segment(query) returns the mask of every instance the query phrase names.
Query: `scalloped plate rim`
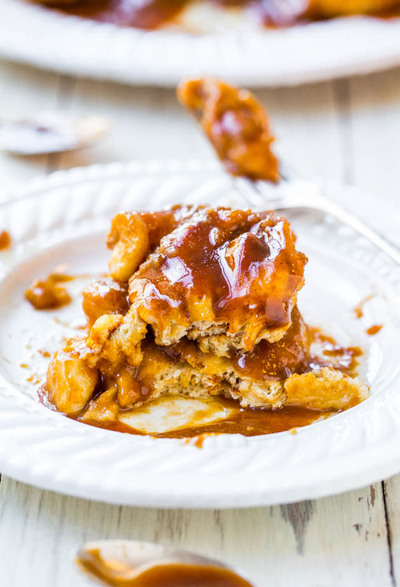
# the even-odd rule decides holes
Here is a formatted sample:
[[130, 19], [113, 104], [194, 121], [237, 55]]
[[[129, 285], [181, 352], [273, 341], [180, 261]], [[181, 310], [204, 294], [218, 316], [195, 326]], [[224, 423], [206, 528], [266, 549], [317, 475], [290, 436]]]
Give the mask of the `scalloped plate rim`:
[[[3, 474], [48, 489], [75, 496], [116, 503], [157, 507], [182, 507], [209, 508], [248, 507], [296, 501], [300, 499], [320, 497], [359, 487], [397, 473], [400, 469], [400, 450], [393, 450], [393, 435], [398, 439], [400, 426], [395, 426], [395, 432], [372, 450], [379, 455], [374, 463], [357, 460], [354, 466], [354, 453], [335, 458], [340, 460], [341, 468], [347, 471], [339, 475], [328, 468], [324, 479], [310, 487], [310, 476], [318, 477], [328, 464], [308, 466], [302, 475], [297, 472], [297, 486], [293, 487], [288, 470], [284, 478], [280, 477], [280, 488], [277, 480], [282, 472], [277, 470], [269, 476], [261, 475], [259, 469], [248, 474], [248, 478], [243, 481], [237, 471], [207, 474], [191, 474], [190, 479], [181, 472], [146, 473], [147, 479], [141, 484], [131, 479], [125, 489], [114, 485], [99, 486], [99, 476], [104, 472], [100, 467], [94, 476], [84, 463], [77, 463], [76, 470], [82, 477], [60, 475], [60, 471], [49, 472], [50, 463], [32, 464], [29, 453], [24, 455], [13, 453], [14, 447], [12, 439], [0, 448], [0, 461]], [[80, 168], [55, 173], [47, 178], [35, 179], [9, 193], [33, 199], [43, 191], [64, 186], [73, 188], [83, 182], [112, 179], [125, 174], [127, 178], [144, 174], [169, 175], [199, 172], [203, 164], [195, 162], [175, 162], [118, 163]], [[271, 444], [280, 438], [286, 438], [292, 444], [306, 433], [309, 428], [300, 429], [295, 437], [288, 432], [243, 442], [239, 440], [238, 445], [227, 449], [222, 445], [205, 446], [202, 450], [189, 445], [179, 447], [195, 460], [211, 454], [220, 457], [237, 450], [252, 452], [259, 451], [263, 444]], [[117, 439], [115, 433], [88, 427], [64, 419], [63, 425], [58, 428], [81, 430], [78, 436], [102, 438], [109, 445], [125, 448], [133, 440], [122, 435]], [[23, 407], [24, 415], [34, 419], [35, 424], [42, 420], [47, 427], [54, 428], [53, 423], [63, 417], [39, 406], [43, 411], [43, 418]], [[144, 452], [157, 453], [160, 440], [148, 439], [141, 445]], [[0, 406], [8, 408], [11, 413], [20, 407], [12, 404], [2, 388], [0, 392]], [[368, 410], [368, 403], [380, 406], [379, 396], [373, 396], [365, 402], [351, 411], [353, 415], [359, 410]], [[228, 487], [222, 482], [210, 492], [210, 482], [220, 478], [227, 479], [234, 478], [237, 485]], [[153, 485], [150, 492], [148, 479], [161, 478], [164, 486]], [[174, 478], [185, 481], [179, 492], [174, 492]], [[213, 162], [205, 165], [206, 170], [215, 172], [219, 166]], [[8, 200], [0, 208], [12, 205], [15, 200]], [[121, 479], [128, 476], [129, 471], [120, 471]], [[168, 442], [175, 452], [178, 442]], [[6, 413], [0, 409], [0, 423]], [[317, 429], [323, 426], [322, 422], [311, 427]], [[338, 415], [347, 419], [350, 412]], [[0, 438], [4, 440], [4, 433], [0, 429]], [[396, 412], [396, 423], [400, 422]], [[364, 446], [359, 453], [366, 451]]]

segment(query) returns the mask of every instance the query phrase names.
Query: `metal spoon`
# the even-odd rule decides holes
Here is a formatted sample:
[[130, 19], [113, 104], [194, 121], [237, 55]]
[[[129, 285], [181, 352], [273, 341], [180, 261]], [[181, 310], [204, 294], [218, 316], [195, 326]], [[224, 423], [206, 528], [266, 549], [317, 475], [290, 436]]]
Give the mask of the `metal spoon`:
[[66, 113], [44, 112], [29, 117], [29, 118], [11, 121], [4, 120], [0, 122], [0, 149], [12, 154], [22, 156], [29, 156], [65, 152], [89, 146], [99, 141], [109, 130], [109, 124], [107, 120], [98, 116], [91, 116], [75, 119]]
[[[255, 587], [249, 581], [229, 567], [218, 561], [192, 553], [163, 546], [155, 543], [124, 540], [102, 540], [84, 544], [78, 552], [77, 562], [81, 569], [87, 572], [91, 577], [101, 581], [107, 585], [133, 587], [149, 586], [160, 587], [164, 585], [163, 580], [169, 581], [168, 585], [174, 584], [178, 587], [188, 587], [193, 584], [195, 578], [203, 580], [202, 585], [232, 587]], [[179, 569], [184, 570], [184, 576], [179, 574], [173, 575], [175, 581], [171, 583], [171, 572], [179, 573]]]

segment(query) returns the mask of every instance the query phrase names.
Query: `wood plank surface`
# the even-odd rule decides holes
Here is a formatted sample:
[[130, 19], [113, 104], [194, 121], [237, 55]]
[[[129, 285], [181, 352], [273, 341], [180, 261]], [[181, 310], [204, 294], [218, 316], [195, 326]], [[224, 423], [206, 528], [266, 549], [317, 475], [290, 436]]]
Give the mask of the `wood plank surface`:
[[87, 540], [102, 538], [125, 538], [155, 541], [189, 549], [223, 560], [244, 570], [258, 587], [281, 586], [298, 586], [351, 587], [358, 585], [386, 587], [392, 585], [387, 544], [386, 527], [380, 485], [313, 502], [307, 501], [292, 505], [244, 510], [208, 511], [161, 510], [111, 506], [45, 492], [5, 479], [2, 484], [0, 504], [0, 539], [2, 558], [2, 578], [8, 579], [5, 584], [14, 586], [37, 585], [84, 587], [89, 582], [75, 570], [73, 559], [80, 544]]
[[[191, 549], [220, 558], [245, 570], [257, 586], [335, 587], [342, 586], [391, 586], [400, 583], [400, 476], [385, 483], [320, 500], [278, 507], [220, 511], [163, 510], [112, 506], [53, 494], [3, 478], [0, 487], [0, 577], [5, 586], [83, 587], [90, 583], [76, 571], [73, 561], [77, 549], [84, 540], [100, 538], [133, 538], [157, 541]], [[322, 177], [327, 180], [349, 181], [378, 194], [380, 214], [376, 214], [374, 198], [368, 200], [368, 215], [371, 221], [384, 226], [385, 214], [398, 213], [397, 193], [400, 173], [398, 162], [400, 150], [400, 71], [396, 70], [368, 77], [289, 89], [262, 90], [257, 93], [267, 106], [273, 121], [280, 153], [305, 175]], [[75, 79], [37, 71], [21, 66], [0, 64], [0, 106], [4, 115], [21, 116], [37, 109], [60, 108], [79, 114], [98, 113], [111, 119], [112, 133], [103, 143], [92, 149], [78, 153], [34, 160], [18, 159], [0, 155], [0, 181], [15, 181], [60, 168], [119, 160], [172, 159], [211, 159], [211, 150], [194, 125], [177, 104], [173, 91], [129, 87]]]
[[[36, 71], [28, 67], [0, 62], [0, 115], [2, 119], [18, 119], [36, 111], [52, 110], [57, 107], [58, 101], [59, 76]], [[46, 172], [48, 157], [18, 158], [0, 152], [0, 196], [2, 185], [15, 181], [22, 181]]]

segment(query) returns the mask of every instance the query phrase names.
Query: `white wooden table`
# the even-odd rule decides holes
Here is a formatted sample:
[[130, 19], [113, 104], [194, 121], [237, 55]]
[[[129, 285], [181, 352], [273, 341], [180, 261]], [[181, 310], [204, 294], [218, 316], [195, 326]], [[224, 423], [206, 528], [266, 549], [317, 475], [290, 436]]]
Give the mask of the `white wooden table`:
[[[90, 583], [75, 570], [72, 558], [84, 540], [102, 538], [132, 538], [157, 541], [193, 549], [242, 567], [258, 586], [332, 587], [361, 586], [385, 587], [400, 584], [400, 480], [399, 476], [382, 483], [334, 497], [291, 505], [246, 510], [208, 511], [156, 510], [112, 506], [58, 495], [26, 486], [3, 476], [0, 486], [0, 583], [6, 587], [83, 587]], [[399, 239], [400, 225], [395, 216], [399, 214], [400, 146], [400, 69], [372, 76], [293, 89], [263, 90], [257, 93], [268, 106], [281, 149], [292, 164], [307, 175], [354, 183], [378, 196], [363, 213], [381, 229], [385, 229], [385, 218], [392, 218], [391, 236]], [[0, 155], [0, 186], [58, 169], [93, 163], [135, 159], [212, 158], [211, 150], [191, 121], [179, 108], [172, 91], [125, 87], [64, 77], [0, 62], [0, 115], [21, 116], [37, 110], [61, 108], [78, 113], [99, 113], [111, 118], [113, 132], [100, 146], [81, 153], [24, 160]]]

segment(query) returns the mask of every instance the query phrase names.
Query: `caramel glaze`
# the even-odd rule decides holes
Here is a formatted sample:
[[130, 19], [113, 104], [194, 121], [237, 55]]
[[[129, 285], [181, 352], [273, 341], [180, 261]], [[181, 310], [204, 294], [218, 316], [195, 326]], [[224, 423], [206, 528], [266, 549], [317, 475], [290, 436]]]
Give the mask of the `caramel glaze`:
[[103, 559], [98, 549], [92, 549], [81, 553], [77, 560], [78, 565], [84, 570], [93, 575], [107, 585], [114, 587], [252, 587], [250, 583], [227, 568], [209, 565], [199, 565], [191, 563], [168, 563], [155, 565], [142, 573], [136, 578], [132, 578], [133, 567], [127, 567], [120, 562], [116, 569], [114, 561], [108, 561]]
[[351, 376], [357, 375], [356, 370], [358, 364], [358, 359], [363, 353], [362, 349], [356, 346], [344, 347], [337, 344], [333, 337], [327, 335], [317, 328], [309, 328], [310, 334], [314, 343], [321, 349], [323, 357], [326, 357], [326, 360], [311, 354], [308, 364], [310, 369], [332, 365], [337, 369]]
[[120, 237], [120, 229], [119, 227], [121, 215], [125, 217], [128, 224], [131, 217], [140, 217], [146, 225], [148, 232], [149, 249], [146, 254], [152, 253], [159, 244], [162, 238], [173, 231], [181, 223], [193, 214], [196, 209], [201, 209], [203, 206], [194, 206], [190, 205], [186, 206], [178, 204], [166, 210], [151, 212], [147, 211], [123, 212], [118, 214], [113, 218], [110, 232], [107, 238], [107, 246], [111, 249], [116, 245]]
[[49, 275], [46, 279], [42, 280], [39, 279], [34, 281], [25, 293], [25, 297], [35, 309], [40, 310], [55, 309], [66, 305], [70, 303], [72, 299], [65, 287], [60, 284], [66, 282], [73, 280], [75, 277], [63, 274], [55, 273]]
[[193, 222], [184, 223], [173, 232], [171, 243], [168, 235], [163, 241], [162, 246], [135, 273], [130, 284], [130, 298], [132, 305], [136, 299], [135, 285], [140, 284], [141, 303], [150, 309], [159, 321], [171, 317], [171, 308], [183, 316], [201, 303], [207, 309], [211, 303], [214, 322], [230, 324], [231, 331], [235, 332], [246, 321], [245, 316], [271, 330], [286, 326], [291, 320], [291, 303], [296, 292], [303, 285], [303, 274], [306, 257], [295, 250], [295, 239], [286, 220], [268, 213], [259, 213], [221, 208], [214, 209], [206, 208], [198, 211], [193, 217]]
[[[180, 439], [191, 438], [197, 439], [195, 445], [201, 448], [204, 439], [210, 434], [240, 434], [247, 437], [278, 433], [303, 427], [328, 417], [337, 412], [329, 411], [320, 411], [298, 407], [288, 406], [275, 410], [260, 408], [241, 408], [238, 413], [223, 421], [200, 427], [184, 428], [160, 434], [152, 434], [156, 438], [176, 438]], [[113, 431], [135, 435], [145, 436], [146, 435], [120, 422], [94, 422], [85, 420], [85, 424]], [[222, 403], [228, 407], [237, 407], [236, 400], [221, 399]]]
[[272, 344], [263, 339], [252, 351], [244, 353], [243, 352], [235, 353], [233, 358], [237, 371], [255, 380], [273, 379], [282, 380], [294, 373], [300, 374], [310, 370], [310, 366], [311, 362], [316, 363], [317, 359], [309, 352], [312, 339], [311, 333], [302, 319], [296, 306], [292, 312], [292, 325], [281, 340]]
[[[303, 320], [297, 306], [292, 310], [292, 324], [282, 339], [274, 343], [270, 343], [264, 340], [257, 344], [251, 352], [233, 352], [229, 360], [233, 363], [238, 372], [256, 381], [284, 380], [294, 373], [301, 374], [309, 371], [331, 366], [349, 375], [355, 375], [358, 364], [357, 358], [362, 355], [362, 350], [358, 347], [343, 347], [337, 344], [333, 338], [325, 334], [318, 329], [308, 327]], [[158, 352], [169, 357], [172, 363], [179, 361], [185, 361], [194, 366], [201, 365], [203, 356], [194, 342], [184, 339], [178, 343], [169, 347], [158, 348]], [[318, 355], [312, 352], [312, 344], [317, 346], [319, 350]], [[146, 346], [144, 351], [146, 355]]]
[[271, 149], [274, 138], [270, 128], [268, 116], [264, 107], [253, 94], [247, 91], [227, 84], [218, 80], [206, 78], [186, 80], [179, 85], [177, 93], [178, 99], [194, 116], [199, 123], [229, 173], [235, 176], [242, 176], [275, 182], [279, 182], [279, 162]]
[[[294, 373], [302, 373], [327, 366], [332, 366], [349, 375], [356, 376], [357, 359], [363, 352], [357, 347], [340, 347], [334, 340], [317, 329], [308, 329], [296, 307], [292, 314], [293, 323], [282, 340], [276, 343], [269, 343], [263, 340], [251, 353], [234, 353], [230, 360], [234, 361], [236, 369], [254, 380], [282, 380]], [[294, 406], [289, 406], [274, 410], [263, 408], [242, 408], [226, 420], [197, 428], [176, 430], [153, 436], [161, 438], [191, 438], [206, 434], [225, 433], [253, 436], [275, 433], [302, 427], [332, 415], [333, 411], [320, 411]], [[157, 347], [149, 336], [143, 346], [145, 368], [141, 367], [131, 372], [130, 388], [134, 379], [136, 386], [135, 392], [144, 399], [151, 393], [152, 380], [146, 373], [150, 361], [154, 361], [158, 367], [167, 361], [173, 364], [184, 360], [193, 366], [199, 365], [204, 358], [195, 343], [186, 339], [168, 347]], [[142, 435], [143, 434], [122, 423], [99, 423], [84, 421], [90, 425], [120, 432]], [[230, 399], [219, 400], [227, 407], [238, 407], [237, 401]], [[315, 343], [321, 351], [318, 356], [309, 351]]]
[[83, 300], [82, 304], [83, 310], [88, 320], [88, 327], [91, 328], [95, 321], [103, 314], [124, 314], [129, 310], [128, 289], [127, 284], [122, 283], [115, 281], [110, 278], [106, 278], [94, 281], [87, 286], [83, 291]]
[[355, 315], [357, 319], [361, 319], [364, 315], [364, 305], [369, 301], [375, 297], [375, 294], [371, 294], [361, 300], [353, 310]]
[[[180, 438], [199, 438], [200, 442], [196, 442], [196, 446], [201, 447], [204, 439], [210, 434], [240, 434], [247, 437], [277, 433], [303, 427], [328, 417], [337, 412], [329, 411], [324, 412], [298, 407], [291, 407], [287, 406], [276, 410], [271, 410], [259, 408], [251, 408], [241, 409], [238, 414], [226, 420], [203, 427], [177, 430], [159, 436], [161, 437]], [[229, 403], [234, 402], [234, 400], [225, 400]]]
[[[71, 2], [71, 6], [61, 6], [61, 2], [47, 0], [47, 4], [55, 7], [60, 4], [58, 9], [68, 14], [125, 27], [132, 27], [150, 30], [158, 28], [174, 20], [192, 0], [146, 0], [142, 2], [131, 0], [86, 0]], [[213, 0], [217, 4], [229, 7], [244, 7], [249, 10], [262, 25], [269, 27], [283, 27], [325, 18], [328, 17], [317, 11], [307, 10], [307, 3], [300, 1], [291, 3], [291, 10], [288, 10], [288, 3], [277, 0]], [[399, 14], [397, 10], [382, 12], [382, 16], [390, 17]]]
[[[242, 378], [265, 383], [284, 382], [291, 374], [301, 374], [328, 366], [353, 375], [360, 349], [339, 347], [332, 338], [306, 326], [294, 304], [297, 292], [303, 284], [303, 274], [306, 257], [295, 250], [295, 238], [287, 221], [268, 212], [258, 213], [244, 210], [177, 207], [160, 213], [140, 213], [148, 229], [148, 246], [152, 252], [130, 279], [128, 302], [126, 285], [106, 277], [85, 289], [83, 305], [90, 326], [99, 316], [110, 314], [126, 314], [130, 304], [138, 303], [139, 310], [148, 309], [153, 322], [149, 322], [147, 338], [141, 341], [143, 358], [136, 368], [121, 354], [111, 360], [111, 368], [105, 363], [93, 367], [85, 362], [91, 353], [84, 343], [82, 353], [76, 341], [59, 354], [49, 370], [48, 382], [54, 382], [57, 369], [64, 374], [64, 387], [59, 387], [58, 408], [79, 420], [80, 415], [88, 424], [87, 402], [98, 399], [96, 409], [116, 412], [131, 409], [134, 404], [150, 398], [158, 383], [158, 374], [176, 366], [185, 377], [197, 372], [208, 377], [208, 390], [211, 395], [237, 390]], [[159, 436], [192, 437], [202, 433], [240, 433], [248, 436], [282, 431], [306, 425], [328, 414], [306, 409], [290, 407], [274, 411], [266, 409], [238, 409], [235, 401], [236, 412], [229, 420], [196, 429], [176, 431]], [[190, 315], [192, 325], [198, 320], [228, 327], [233, 334], [243, 335], [246, 344], [228, 347], [229, 356], [202, 352], [198, 343], [183, 337], [175, 344], [157, 346], [154, 341], [155, 322], [161, 333], [172, 320], [183, 321]], [[51, 293], [72, 277], [55, 274], [31, 288], [32, 297], [39, 307], [50, 307], [46, 297], [48, 284]], [[88, 396], [78, 400], [76, 409], [68, 399], [70, 376], [66, 377], [76, 367], [81, 379], [86, 377]], [[274, 343], [263, 340], [257, 344], [258, 334], [264, 330], [284, 329], [290, 324], [284, 336]], [[130, 427], [119, 424], [92, 424], [124, 432], [136, 433]], [[109, 245], [119, 238], [118, 221], [110, 232]], [[313, 345], [320, 346], [318, 354], [313, 352]], [[83, 389], [80, 379], [76, 386], [78, 391]]]
[[371, 336], [374, 335], [376, 335], [382, 329], [383, 325], [373, 325], [366, 330], [366, 333]]
[[[256, 380], [283, 380], [295, 373], [302, 373], [327, 366], [332, 366], [350, 375], [354, 375], [361, 350], [356, 347], [345, 348], [338, 345], [333, 338], [326, 335], [318, 329], [309, 328], [304, 322], [296, 306], [291, 313], [292, 324], [282, 339], [274, 344], [263, 340], [251, 351], [246, 353], [234, 351], [228, 361], [232, 363], [238, 373]], [[182, 429], [158, 435], [165, 438], [192, 438], [200, 435], [199, 446], [206, 434], [225, 433], [237, 433], [247, 436], [275, 433], [306, 426], [319, 419], [328, 417], [332, 412], [324, 412], [303, 408], [290, 406], [275, 410], [256, 408], [241, 409], [227, 420], [197, 428]], [[176, 344], [168, 347], [155, 346], [153, 337], [149, 334], [143, 344], [144, 361], [137, 369], [125, 366], [124, 372], [116, 375], [121, 383], [125, 379], [127, 384], [120, 387], [127, 389], [127, 395], [136, 394], [138, 399], [146, 399], [152, 392], [152, 374], [167, 364], [173, 365], [183, 361], [195, 368], [201, 367], [205, 356], [199, 349], [196, 343], [185, 338]], [[105, 312], [122, 313], [128, 309], [127, 284], [118, 283], [109, 278], [104, 278], [90, 285], [85, 289], [83, 304], [89, 323]], [[124, 433], [142, 434], [121, 423], [98, 423], [85, 420], [88, 424]], [[93, 398], [100, 396], [110, 382], [102, 378]], [[237, 401], [226, 399], [220, 399], [227, 407], [238, 407]], [[73, 277], [53, 274], [53, 280], [68, 281]], [[124, 398], [122, 393], [118, 398], [120, 411], [124, 409]], [[41, 401], [48, 405], [47, 393], [42, 391], [40, 395]], [[317, 345], [319, 350], [318, 356], [312, 352], [313, 345]]]
[[3, 231], [0, 231], [0, 251], [10, 248], [12, 241], [10, 234], [5, 230], [1, 230]]

